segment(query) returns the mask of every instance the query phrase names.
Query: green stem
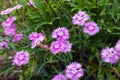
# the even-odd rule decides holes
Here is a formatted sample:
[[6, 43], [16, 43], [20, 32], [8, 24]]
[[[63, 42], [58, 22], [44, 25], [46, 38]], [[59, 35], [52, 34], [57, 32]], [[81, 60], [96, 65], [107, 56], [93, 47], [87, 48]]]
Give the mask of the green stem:
[[[65, 11], [67, 14], [69, 18], [70, 23], [72, 19], [72, 17], [65, 7], [63, 5], [61, 1], [60, 2], [61, 6]], [[77, 33], [74, 27], [72, 25], [72, 29], [73, 29], [75, 34], [77, 35]]]
[[96, 18], [95, 20], [97, 23], [98, 17], [98, 9], [97, 11], [98, 7], [98, 0], [96, 0], [96, 12], [95, 10], [96, 14]]
[[[40, 17], [40, 18], [44, 18], [42, 19], [46, 20], [39, 12], [34, 6], [31, 6], [34, 10]], [[28, 4], [30, 2], [27, 0]]]
[[57, 61], [59, 60], [53, 60], [55, 61], [50, 61], [46, 62], [43, 64], [41, 66], [37, 72], [37, 74], [40, 72], [43, 67], [44, 66], [49, 63], [59, 62]]
[[55, 68], [52, 64], [52, 67], [57, 73], [61, 73]]
[[54, 10], [49, 3], [49, 1], [48, 0], [44, 0], [47, 5], [48, 5], [52, 12], [53, 12], [54, 16], [58, 16], [57, 15]]
[[81, 37], [82, 35], [81, 34], [81, 29], [79, 25], [78, 28], [78, 34], [80, 42], [79, 47], [80, 52], [81, 50], [81, 42], [82, 44], [81, 39], [82, 41]]
[[65, 11], [69, 17], [71, 21], [72, 17], [67, 10], [63, 5], [61, 1], [61, 0], [60, 1], [60, 3], [62, 7]]

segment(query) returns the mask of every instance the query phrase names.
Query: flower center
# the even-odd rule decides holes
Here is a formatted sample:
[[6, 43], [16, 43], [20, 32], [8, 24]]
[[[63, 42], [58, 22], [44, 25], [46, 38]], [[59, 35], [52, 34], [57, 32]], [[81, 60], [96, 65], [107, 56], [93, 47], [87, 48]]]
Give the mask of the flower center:
[[59, 48], [59, 44], [55, 44], [54, 48], [55, 46], [55, 48]]
[[93, 30], [95, 28], [93, 26], [89, 26], [89, 30]]
[[72, 73], [74, 74], [78, 71], [76, 69], [72, 69]]
[[109, 52], [108, 55], [109, 57], [113, 57], [115, 53], [113, 52]]
[[57, 80], [62, 80], [59, 76]]
[[78, 19], [82, 19], [82, 16], [78, 16]]
[[24, 57], [24, 55], [20, 54], [22, 55], [19, 55], [18, 59], [19, 57], [19, 60], [22, 60]]
[[63, 31], [59, 31], [58, 34], [60, 36], [64, 35], [63, 34]]
[[39, 35], [36, 33], [35, 32], [34, 37], [37, 37]]

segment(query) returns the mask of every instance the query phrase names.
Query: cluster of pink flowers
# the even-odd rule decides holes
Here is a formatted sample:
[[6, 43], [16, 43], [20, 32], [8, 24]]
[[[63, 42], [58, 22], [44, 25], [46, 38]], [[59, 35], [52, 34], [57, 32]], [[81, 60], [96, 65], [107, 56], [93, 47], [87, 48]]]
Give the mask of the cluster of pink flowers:
[[66, 39], [69, 39], [69, 32], [67, 28], [63, 27], [55, 29], [52, 33], [52, 37], [56, 39], [56, 41], [52, 42], [50, 48], [51, 52], [54, 54], [56, 54], [60, 52], [66, 53], [71, 51], [72, 44]]
[[19, 5], [17, 5], [12, 8], [7, 8], [7, 9], [3, 11], [2, 10], [0, 14], [3, 15], [9, 14], [9, 13], [13, 11], [21, 8], [23, 6], [21, 5], [17, 4]]
[[[13, 37], [12, 42], [18, 42], [23, 38], [23, 34], [17, 34], [16, 29], [16, 25], [14, 21], [16, 20], [16, 17], [14, 16], [12, 17], [8, 17], [2, 24], [4, 31], [4, 33], [5, 35]], [[13, 63], [11, 64], [15, 65], [20, 66], [27, 64], [29, 61], [29, 53], [27, 51], [23, 51], [23, 50], [19, 52], [16, 52], [16, 53], [13, 59]], [[23, 6], [21, 5], [17, 4], [19, 5], [14, 6], [13, 8], [9, 8], [5, 10], [0, 12], [1, 15], [6, 15], [13, 11], [21, 8]], [[0, 49], [5, 48], [9, 47], [8, 46], [9, 40], [5, 40], [1, 42], [0, 43]]]
[[43, 34], [42, 33], [32, 32], [29, 36], [29, 38], [32, 42], [31, 48], [34, 48], [40, 45], [40, 42], [43, 42], [44, 38], [45, 38]]
[[72, 23], [79, 26], [84, 26], [83, 30], [85, 34], [86, 32], [87, 34], [92, 36], [93, 35], [94, 35], [100, 31], [100, 29], [96, 23], [92, 21], [88, 21], [89, 17], [87, 13], [86, 15], [86, 12], [82, 11], [78, 11], [78, 13], [73, 16], [72, 19]]
[[104, 62], [114, 64], [118, 62], [120, 58], [120, 41], [119, 39], [115, 46], [110, 48], [111, 47], [107, 47], [103, 49], [102, 49], [101, 53], [102, 59]]
[[[16, 17], [14, 16], [10, 17], [8, 17], [3, 23], [2, 21], [2, 25], [4, 30], [4, 35], [10, 36], [14, 37], [13, 38], [12, 42], [18, 42], [23, 38], [22, 34], [17, 34], [16, 31], [16, 25], [14, 21], [16, 20]], [[1, 15], [5, 15], [8, 14], [14, 10], [20, 9], [22, 6], [23, 5], [19, 5], [19, 4], [13, 7], [14, 8], [9, 8], [3, 11], [0, 12], [2, 13], [0, 13]], [[4, 47], [6, 47], [4, 48], [8, 47], [8, 42], [4, 41], [2, 42], [0, 42], [0, 46], [1, 48]]]
[[[56, 39], [56, 41], [53, 41], [50, 46], [50, 51], [55, 55], [59, 53], [66, 53], [71, 51], [72, 45], [69, 40], [70, 36], [68, 29], [65, 27], [60, 27], [56, 29], [52, 32], [52, 38]], [[94, 22], [92, 21], [88, 21], [89, 19], [89, 17], [87, 13], [83, 11], [78, 11], [72, 18], [72, 22], [74, 25], [83, 26], [84, 26], [83, 31], [89, 35], [91, 36], [94, 35], [100, 31], [100, 29], [98, 25]], [[77, 62], [72, 62], [71, 64], [67, 65], [65, 71], [65, 75], [64, 75], [60, 73], [56, 75], [55, 76], [52, 80], [69, 80], [67, 79], [74, 80], [78, 80], [84, 75], [84, 71], [81, 64]], [[115, 46], [116, 47], [107, 47], [103, 49], [102, 48], [101, 55], [104, 62], [114, 64], [118, 62], [120, 58], [120, 40], [118, 40], [118, 41]], [[16, 20], [16, 17], [8, 17], [2, 24], [4, 30], [4, 34], [8, 36], [12, 36], [13, 37], [12, 42], [18, 42], [23, 38], [23, 34], [17, 34], [16, 29], [16, 25], [14, 21]], [[29, 52], [25, 51], [21, 50], [23, 51], [16, 52], [15, 56], [13, 58], [13, 65], [21, 66], [27, 64], [28, 64], [29, 60]], [[45, 38], [45, 35], [43, 33], [33, 32], [29, 35], [29, 39], [32, 41], [31, 46], [32, 49], [36, 47], [41, 45], [41, 42], [43, 42]], [[0, 15], [4, 15], [8, 14], [14, 10], [20, 9], [23, 6], [21, 5], [16, 5], [15, 7], [6, 9], [7, 10], [1, 11]], [[9, 47], [8, 46], [9, 41], [3, 41], [1, 42], [0, 43], [0, 49], [5, 48]], [[29, 0], [28, 5], [31, 6], [35, 6], [35, 5], [32, 0]], [[42, 45], [43, 50], [49, 47], [46, 45]], [[71, 0], [66, 0], [69, 1]]]
[[15, 42], [19, 42], [22, 38], [23, 37], [22, 34], [17, 34], [16, 31], [16, 24], [14, 22], [16, 19], [16, 17], [10, 17], [6, 19], [7, 20], [3, 22], [2, 25], [4, 30], [4, 34], [8, 36], [13, 36], [14, 37], [12, 41]]
[[[74, 62], [70, 64], [66, 67], [65, 74], [66, 75], [60, 74], [62, 73], [55, 75], [55, 77], [51, 80], [66, 80], [70, 79], [71, 80], [79, 80], [79, 78], [80, 78], [84, 75], [84, 71], [81, 64], [77, 62]], [[68, 79], [67, 79], [67, 78], [68, 78]]]
[[29, 61], [29, 53], [27, 51], [23, 51], [23, 50], [19, 52], [16, 52], [15, 56], [14, 56], [12, 65], [22, 66], [23, 65], [27, 64]]
[[10, 17], [6, 19], [7, 20], [3, 22], [2, 25], [4, 29], [4, 34], [10, 36], [14, 36], [16, 33], [16, 29], [15, 28], [16, 26], [14, 22], [16, 19], [16, 17]]

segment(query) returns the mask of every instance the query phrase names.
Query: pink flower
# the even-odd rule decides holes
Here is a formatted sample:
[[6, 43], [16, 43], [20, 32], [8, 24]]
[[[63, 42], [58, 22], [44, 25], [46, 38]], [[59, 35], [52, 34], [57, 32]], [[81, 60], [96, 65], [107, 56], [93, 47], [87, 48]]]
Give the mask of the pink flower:
[[100, 31], [100, 29], [96, 23], [94, 22], [87, 22], [86, 24], [85, 22], [84, 30], [83, 31], [88, 34], [90, 35], [94, 35]]
[[14, 56], [12, 65], [22, 66], [23, 65], [27, 64], [29, 61], [29, 53], [26, 51], [19, 51], [21, 52], [16, 52], [15, 56]]
[[33, 32], [29, 35], [29, 39], [33, 41], [32, 42], [31, 48], [35, 48], [35, 47], [40, 45], [40, 42], [43, 42], [44, 38], [45, 38], [43, 34], [41, 33]]
[[118, 59], [119, 61], [119, 56], [116, 50], [113, 48], [105, 47], [107, 48], [102, 49], [101, 53], [102, 59], [104, 62], [113, 64], [117, 63]]
[[72, 42], [71, 44], [68, 40], [64, 40], [62, 43], [63, 47], [61, 52], [65, 53], [70, 52], [72, 47]]
[[12, 42], [19, 42], [23, 37], [23, 35], [21, 34], [16, 34], [13, 39]]
[[87, 12], [81, 11], [80, 11], [72, 17], [72, 23], [76, 25], [83, 26], [85, 23], [89, 18], [88, 14], [85, 13]]
[[16, 34], [16, 31], [15, 26], [17, 26], [13, 23], [8, 27], [4, 27], [4, 34], [10, 36], [12, 36]]
[[42, 42], [44, 39], [44, 37], [42, 33], [33, 32], [29, 35], [29, 39], [35, 41], [33, 40], [38, 40]]
[[35, 6], [34, 2], [31, 0], [30, 0], [28, 4], [28, 6]]
[[69, 39], [69, 33], [67, 28], [63, 27], [55, 29], [52, 33], [52, 37], [58, 40], [61, 39]]
[[120, 50], [120, 40], [118, 40], [115, 46], [116, 51], [117, 50]]
[[68, 80], [64, 75], [60, 73], [60, 74], [55, 75], [53, 79], [51, 80]]
[[11, 24], [12, 24], [15, 19], [16, 21], [16, 17], [8, 17], [10, 18], [6, 18], [8, 19], [2, 23], [3, 28], [4, 27], [9, 26], [11, 26]]
[[59, 41], [55, 41], [51, 43], [50, 49], [51, 51], [54, 55], [62, 51], [63, 46], [61, 42]]
[[42, 45], [43, 50], [44, 49], [48, 49], [48, 45]]
[[72, 63], [66, 67], [66, 69], [65, 73], [66, 77], [72, 80], [79, 80], [80, 77], [81, 79], [82, 75], [83, 77], [84, 71], [81, 64], [76, 62], [74, 62]]
[[0, 14], [3, 15], [4, 15], [8, 14], [14, 10], [13, 8], [9, 8], [7, 9], [3, 11], [2, 10]]
[[23, 6], [19, 4], [13, 7], [14, 10], [19, 9]]
[[3, 47], [6, 48], [8, 48], [8, 42], [4, 41], [3, 43]]
[[40, 46], [40, 41], [38, 40], [33, 40], [31, 46], [32, 49], [38, 46]]
[[53, 54], [56, 54], [60, 52], [66, 53], [71, 51], [72, 44], [68, 41], [66, 40], [61, 41], [63, 40], [59, 41], [55, 41], [51, 43], [50, 49]]
[[21, 5], [17, 4], [19, 5], [14, 6], [16, 7], [5, 9], [7, 10], [1, 11], [0, 15], [1, 14], [2, 15], [10, 14], [9, 13], [17, 9], [19, 9], [23, 6]]
[[10, 43], [6, 41], [2, 41], [1, 43], [0, 41], [0, 49], [4, 48], [8, 48], [8, 43]]

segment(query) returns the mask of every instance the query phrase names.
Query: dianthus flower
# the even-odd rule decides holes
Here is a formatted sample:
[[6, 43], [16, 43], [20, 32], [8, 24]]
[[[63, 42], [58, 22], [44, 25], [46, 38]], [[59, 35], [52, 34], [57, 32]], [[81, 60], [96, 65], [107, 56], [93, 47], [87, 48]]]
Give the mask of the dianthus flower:
[[44, 37], [42, 33], [33, 32], [29, 35], [29, 39], [33, 41], [36, 40], [38, 40], [42, 42], [44, 39]]
[[0, 42], [0, 49], [5, 48], [9, 47], [8, 46], [8, 42], [4, 41], [2, 42]]
[[71, 43], [67, 40], [66, 40], [62, 41], [62, 43], [63, 47], [61, 52], [65, 53], [70, 52], [72, 47], [72, 43]]
[[90, 35], [94, 35], [100, 31], [100, 29], [96, 23], [94, 22], [87, 22], [86, 24], [85, 22], [84, 30], [83, 31], [88, 34]]
[[13, 42], [19, 42], [23, 37], [23, 35], [21, 34], [17, 34], [15, 35], [14, 36], [14, 37], [12, 41]]
[[41, 43], [44, 39], [45, 38], [43, 34], [41, 33], [33, 32], [29, 35], [29, 39], [33, 41], [32, 42], [31, 48], [34, 48], [40, 44], [40, 41]]
[[36, 40], [32, 41], [31, 47], [32, 49], [36, 47], [40, 46], [40, 41], [39, 40]]
[[20, 66], [27, 64], [29, 61], [29, 53], [26, 51], [19, 51], [21, 52], [16, 52], [16, 53], [13, 59], [13, 63], [11, 64], [15, 65]]
[[34, 2], [31, 0], [28, 2], [28, 6], [35, 6]]
[[53, 54], [56, 54], [60, 52], [66, 53], [71, 51], [72, 45], [68, 40], [57, 40], [59, 41], [55, 41], [51, 43], [50, 49]]
[[13, 7], [14, 10], [19, 9], [23, 6], [19, 4]]
[[15, 26], [17, 26], [13, 23], [8, 27], [4, 27], [4, 34], [10, 36], [12, 36], [16, 34], [16, 31]]
[[107, 48], [102, 49], [101, 53], [102, 59], [104, 62], [114, 64], [119, 60], [119, 56], [116, 50], [113, 48], [105, 47]]
[[59, 41], [55, 41], [51, 43], [50, 48], [51, 52], [54, 54], [56, 54], [62, 51], [63, 47], [62, 43]]
[[14, 6], [16, 7], [11, 8], [7, 8], [7, 9], [3, 11], [2, 10], [0, 14], [3, 15], [9, 14], [11, 12], [17, 9], [19, 9], [23, 6], [21, 5], [17, 4], [19, 5]]
[[42, 45], [41, 47], [44, 49], [48, 49], [48, 45]]
[[13, 8], [9, 8], [7, 9], [3, 11], [2, 10], [0, 14], [3, 15], [4, 15], [8, 14], [14, 10]]
[[8, 42], [4, 41], [3, 43], [3, 47], [6, 48], [8, 48]]
[[80, 11], [72, 17], [72, 23], [76, 25], [83, 26], [85, 23], [89, 18], [88, 14], [85, 13], [87, 12], [81, 11]]
[[61, 39], [69, 39], [69, 32], [67, 28], [63, 27], [55, 29], [52, 33], [52, 37], [58, 40]]
[[60, 74], [55, 75], [53, 79], [51, 80], [68, 80], [64, 75], [60, 73]]
[[81, 79], [82, 75], [83, 77], [84, 71], [81, 64], [76, 62], [74, 62], [72, 63], [66, 67], [66, 69], [65, 73], [66, 77], [72, 80], [79, 80], [80, 77]]
[[15, 19], [16, 21], [16, 17], [10, 17], [6, 19], [7, 20], [3, 22], [2, 25], [4, 27], [12, 26], [10, 25], [12, 24]]

